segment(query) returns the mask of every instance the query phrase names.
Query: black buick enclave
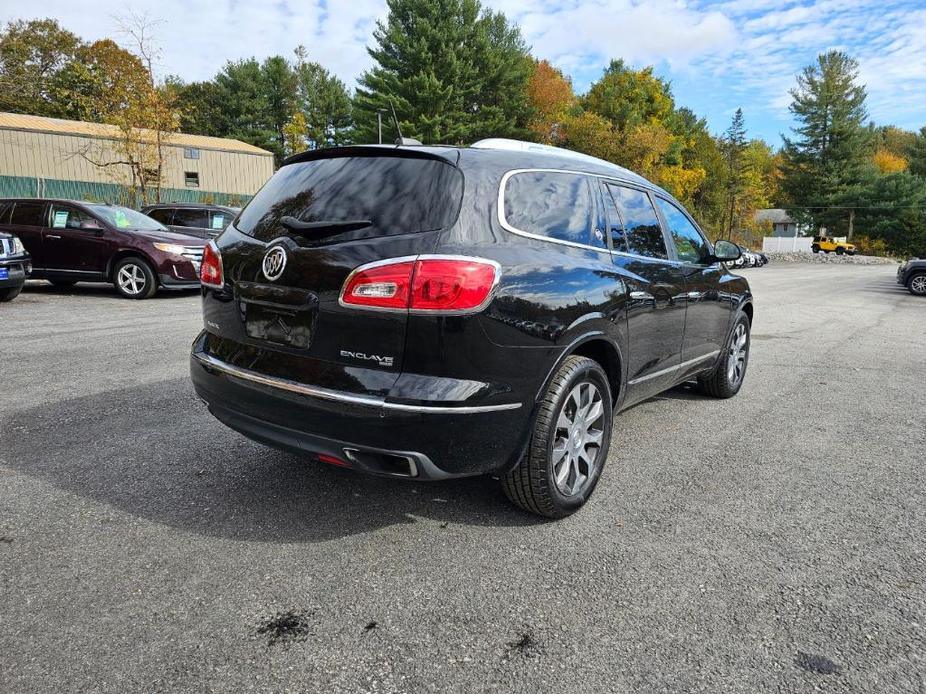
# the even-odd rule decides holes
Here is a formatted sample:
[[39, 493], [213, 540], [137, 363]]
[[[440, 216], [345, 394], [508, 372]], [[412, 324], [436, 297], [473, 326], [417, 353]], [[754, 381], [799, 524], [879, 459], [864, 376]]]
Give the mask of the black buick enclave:
[[292, 156], [220, 237], [206, 247], [201, 272], [205, 328], [192, 345], [191, 371], [196, 390], [218, 420], [257, 441], [365, 472], [427, 480], [486, 474], [498, 475], [510, 500], [535, 513], [556, 518], [574, 511], [589, 498], [602, 472], [611, 440], [613, 413], [689, 379], [710, 395], [729, 398], [741, 388], [748, 360], [753, 307], [746, 279], [729, 273], [723, 262], [737, 258], [741, 251], [727, 241], [712, 246], [683, 207], [666, 192], [623, 168], [569, 151], [506, 140], [486, 140], [469, 147], [371, 146], [328, 149]]

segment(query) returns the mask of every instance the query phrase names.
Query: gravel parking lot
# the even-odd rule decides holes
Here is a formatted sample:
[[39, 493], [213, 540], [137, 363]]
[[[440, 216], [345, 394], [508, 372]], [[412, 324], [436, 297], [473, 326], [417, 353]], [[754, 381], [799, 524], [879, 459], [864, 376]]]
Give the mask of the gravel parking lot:
[[926, 302], [894, 284], [894, 266], [772, 265], [746, 272], [757, 298], [752, 357], [745, 385], [738, 398], [717, 402], [680, 387], [618, 416], [611, 454], [598, 490], [585, 510], [561, 522], [542, 522], [511, 507], [490, 478], [424, 485], [364, 477], [261, 447], [219, 425], [195, 398], [187, 377], [188, 346], [201, 325], [198, 296], [167, 294], [146, 302], [120, 300], [111, 288], [83, 286], [64, 292], [38, 282], [0, 310], [0, 384], [0, 691], [422, 691], [926, 692]]

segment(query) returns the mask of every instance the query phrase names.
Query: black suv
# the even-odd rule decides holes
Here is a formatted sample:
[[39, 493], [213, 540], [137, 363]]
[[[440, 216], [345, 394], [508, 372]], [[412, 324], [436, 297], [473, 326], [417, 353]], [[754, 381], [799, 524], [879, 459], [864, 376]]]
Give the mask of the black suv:
[[907, 287], [912, 294], [920, 296], [926, 296], [926, 257], [921, 257], [917, 258], [912, 258], [898, 268], [897, 275], [897, 283]]
[[176, 232], [199, 237], [205, 239], [213, 238], [219, 235], [236, 216], [240, 212], [240, 208], [217, 205], [193, 203], [158, 203], [142, 207], [140, 211]]
[[30, 257], [20, 239], [14, 235], [0, 231], [0, 302], [11, 301], [19, 295], [32, 269]]
[[690, 216], [670, 195], [639, 176], [609, 163], [558, 149], [505, 140], [486, 140], [467, 148], [365, 146], [323, 150], [291, 156], [221, 236], [206, 246], [201, 272], [205, 329], [192, 344], [191, 372], [196, 391], [220, 421], [257, 441], [313, 456], [323, 463], [418, 480], [496, 474], [513, 502], [537, 514], [559, 518], [579, 508], [591, 495], [605, 463], [611, 437], [613, 413], [687, 380], [696, 380], [707, 394], [729, 398], [740, 389], [747, 366], [753, 308], [748, 283], [723, 265], [741, 251], [725, 240], [712, 247]]

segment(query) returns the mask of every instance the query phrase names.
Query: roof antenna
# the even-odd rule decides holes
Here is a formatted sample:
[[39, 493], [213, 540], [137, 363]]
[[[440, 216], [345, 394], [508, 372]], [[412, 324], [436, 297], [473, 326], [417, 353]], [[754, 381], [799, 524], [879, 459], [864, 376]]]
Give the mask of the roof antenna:
[[389, 102], [392, 118], [395, 125], [398, 137], [394, 143], [398, 146], [422, 145], [421, 142], [413, 138], [404, 138], [402, 135], [398, 118], [391, 99], [388, 99]]

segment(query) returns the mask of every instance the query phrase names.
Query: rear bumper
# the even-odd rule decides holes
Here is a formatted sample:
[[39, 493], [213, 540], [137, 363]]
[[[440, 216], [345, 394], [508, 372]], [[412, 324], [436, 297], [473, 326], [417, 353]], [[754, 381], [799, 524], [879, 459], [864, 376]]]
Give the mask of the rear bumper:
[[388, 398], [335, 391], [262, 375], [220, 361], [203, 351], [201, 337], [194, 344], [190, 365], [194, 388], [214, 416], [231, 428], [259, 442], [295, 453], [319, 456], [323, 460], [368, 473], [428, 480], [504, 472], [517, 462], [527, 440], [530, 406], [519, 403], [483, 406], [449, 406], [433, 401], [416, 404], [390, 402]]

